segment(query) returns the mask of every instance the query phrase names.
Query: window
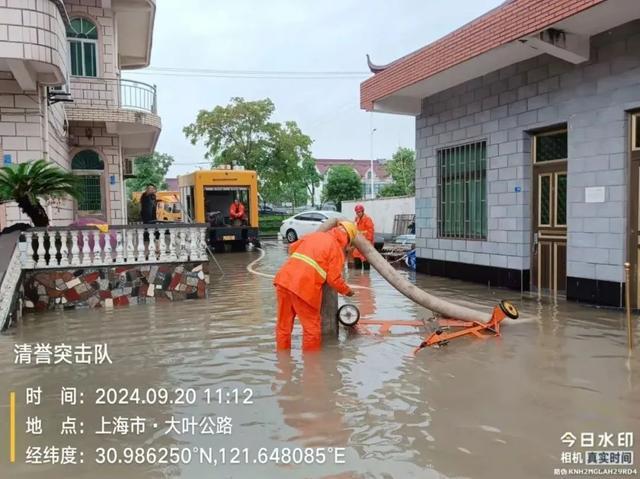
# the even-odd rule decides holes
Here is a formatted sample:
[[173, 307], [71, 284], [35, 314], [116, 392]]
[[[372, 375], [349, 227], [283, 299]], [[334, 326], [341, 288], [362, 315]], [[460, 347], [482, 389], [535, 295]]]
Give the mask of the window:
[[486, 142], [482, 141], [439, 150], [437, 154], [438, 174], [438, 233], [440, 237], [449, 238], [472, 239], [487, 239], [487, 200], [486, 177]]
[[568, 156], [567, 129], [554, 131], [536, 134], [534, 137], [534, 162], [537, 163], [560, 160], [566, 160]]
[[632, 150], [640, 150], [640, 113], [632, 114]]
[[104, 164], [102, 160], [96, 152], [92, 150], [83, 150], [75, 155], [72, 160], [72, 170], [80, 179], [80, 191], [81, 195], [78, 201], [78, 210], [85, 212], [102, 212], [102, 177], [104, 168]]
[[67, 30], [67, 36], [69, 43], [71, 74], [76, 76], [93, 77], [97, 77], [97, 41], [98, 37], [96, 25], [89, 20], [84, 18], [75, 18], [71, 20], [70, 25]]

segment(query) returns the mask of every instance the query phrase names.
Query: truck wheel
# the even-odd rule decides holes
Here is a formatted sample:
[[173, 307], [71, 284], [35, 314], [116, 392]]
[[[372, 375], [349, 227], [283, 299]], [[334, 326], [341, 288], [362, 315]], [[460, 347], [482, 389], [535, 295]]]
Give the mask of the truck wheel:
[[286, 233], [286, 239], [289, 243], [293, 243], [298, 240], [297, 234], [294, 229], [289, 229]]

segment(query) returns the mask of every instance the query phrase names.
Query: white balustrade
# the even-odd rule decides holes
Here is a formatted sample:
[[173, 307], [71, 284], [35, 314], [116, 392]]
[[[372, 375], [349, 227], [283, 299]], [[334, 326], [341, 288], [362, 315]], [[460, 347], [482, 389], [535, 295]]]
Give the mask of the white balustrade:
[[45, 236], [44, 232], [40, 231], [36, 233], [38, 243], [36, 268], [45, 267], [47, 264], [45, 259], [46, 249], [45, 251], [44, 240]]
[[60, 266], [65, 267], [69, 265], [69, 261], [68, 238], [68, 232], [63, 230], [59, 232], [60, 242]]
[[200, 260], [207, 260], [208, 258], [207, 250], [206, 237], [206, 229], [204, 228], [200, 228], [200, 242], [199, 246], [200, 250]]
[[102, 240], [103, 238], [104, 244], [104, 249], [103, 247], [104, 255], [104, 261], [107, 265], [113, 262], [111, 239], [110, 235], [104, 234], [100, 234]]
[[123, 248], [122, 232], [117, 230], [116, 235], [116, 263], [124, 263]]
[[89, 243], [90, 243], [89, 238], [90, 233], [88, 230], [84, 230], [81, 232], [82, 240], [82, 266], [90, 266], [92, 263], [91, 251]]
[[100, 236], [98, 231], [92, 231], [91, 235], [93, 239], [93, 264], [96, 265], [102, 264], [102, 252], [101, 247], [99, 241]]
[[24, 262], [22, 262], [23, 267], [31, 269], [35, 266], [33, 246], [33, 233], [29, 232], [25, 232], [25, 240], [26, 248], [25, 246], [26, 256]]
[[176, 229], [172, 228], [169, 231], [169, 235], [167, 249], [168, 247], [168, 261], [177, 261], [178, 257], [176, 253], [176, 246], [177, 242], [176, 237]]
[[113, 264], [128, 264], [203, 261], [207, 260], [206, 226], [184, 227], [150, 227], [146, 226], [121, 229], [116, 228], [105, 234], [93, 229], [57, 229], [28, 231], [24, 233], [24, 240], [19, 249], [19, 261], [23, 269], [79, 267], [108, 265]]
[[137, 228], [137, 255], [136, 259], [138, 263], [144, 263], [146, 259], [145, 253], [144, 236], [144, 228]]
[[126, 261], [131, 263], [135, 262], [135, 255], [134, 244], [133, 240], [136, 233], [136, 230], [125, 230], [126, 244]]

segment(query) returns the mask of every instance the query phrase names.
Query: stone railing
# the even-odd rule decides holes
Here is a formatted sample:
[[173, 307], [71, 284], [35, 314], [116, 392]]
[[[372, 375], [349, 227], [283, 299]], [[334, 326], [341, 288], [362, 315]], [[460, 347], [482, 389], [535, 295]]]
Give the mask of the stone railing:
[[5, 329], [11, 314], [12, 309], [12, 305], [15, 300], [15, 294], [19, 284], [22, 271], [19, 248], [15, 246], [20, 233], [13, 233], [9, 235], [4, 235], [0, 240], [0, 246], [2, 249], [2, 257], [0, 257], [0, 270], [4, 272], [0, 274], [0, 330]]
[[25, 242], [19, 243], [20, 262], [22, 269], [64, 268], [78, 266], [107, 266], [117, 264], [130, 264], [202, 261], [207, 259], [206, 225], [165, 224], [134, 226], [110, 226], [107, 232], [102, 232], [95, 227], [68, 227], [38, 228], [29, 230], [24, 233]]

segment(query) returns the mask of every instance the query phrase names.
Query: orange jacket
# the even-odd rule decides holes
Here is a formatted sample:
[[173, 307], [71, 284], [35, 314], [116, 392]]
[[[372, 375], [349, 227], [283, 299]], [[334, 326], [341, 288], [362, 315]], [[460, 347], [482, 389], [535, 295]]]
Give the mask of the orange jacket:
[[[365, 214], [360, 218], [356, 217], [355, 222], [358, 230], [369, 242], [374, 243], [374, 224], [371, 218]], [[365, 259], [361, 252], [355, 248], [353, 251], [353, 257], [363, 260]]]
[[290, 291], [299, 297], [312, 307], [319, 310], [322, 302], [322, 287], [325, 282], [339, 293], [345, 295], [351, 290], [342, 277], [345, 259], [343, 249], [348, 241], [346, 233], [334, 227], [330, 232], [316, 232], [307, 235], [289, 246], [289, 251], [291, 255], [275, 276], [274, 284]]
[[240, 203], [236, 206], [235, 202], [231, 204], [230, 209], [230, 218], [233, 219], [243, 219], [245, 214], [244, 204]]

